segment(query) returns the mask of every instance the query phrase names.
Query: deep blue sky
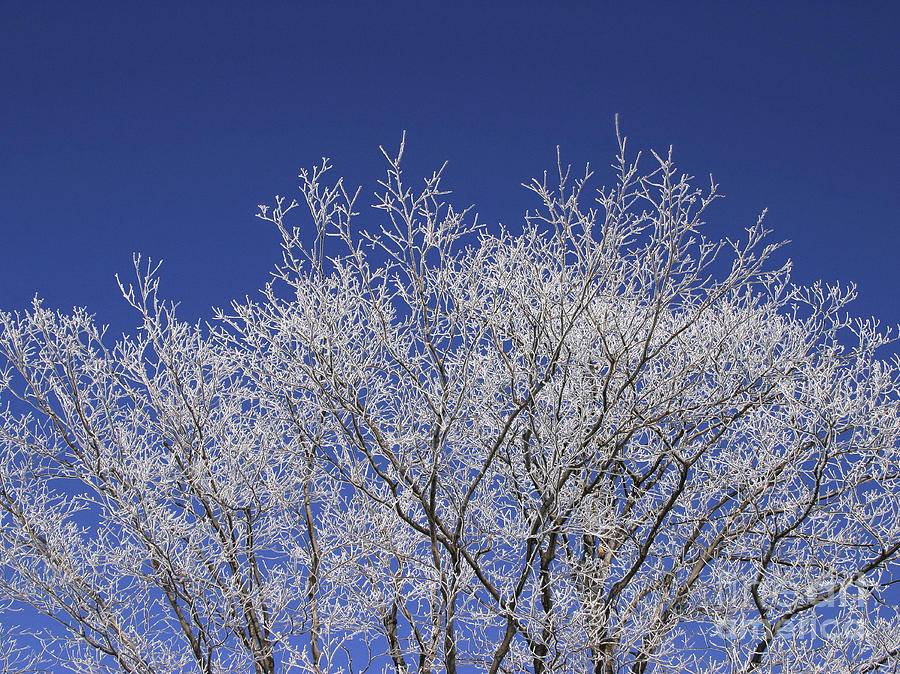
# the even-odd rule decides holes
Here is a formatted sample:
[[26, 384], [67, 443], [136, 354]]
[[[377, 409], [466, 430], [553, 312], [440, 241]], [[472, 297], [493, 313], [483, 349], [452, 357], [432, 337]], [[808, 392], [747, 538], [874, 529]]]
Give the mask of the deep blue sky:
[[208, 308], [259, 289], [278, 257], [276, 231], [252, 217], [257, 203], [270, 203], [275, 193], [292, 193], [298, 170], [329, 154], [340, 172], [370, 195], [384, 167], [377, 145], [395, 145], [406, 128], [412, 176], [450, 161], [447, 177], [459, 205], [475, 203], [486, 222], [515, 222], [533, 201], [519, 184], [553, 164], [558, 143], [567, 161], [607, 166], [614, 152], [614, 113], [635, 145], [665, 150], [672, 143], [681, 166], [700, 177], [712, 172], [728, 198], [712, 209], [710, 234], [735, 235], [766, 206], [776, 238], [789, 238], [796, 280], [856, 280], [861, 290], [855, 312], [900, 323], [897, 253], [900, 242], [900, 2], [535, 3], [111, 2], [42, 2], [7, 0], [0, 9], [0, 309], [24, 308], [36, 292], [57, 308], [85, 305], [120, 331], [130, 323], [112, 274], [129, 272], [133, 250], [164, 259], [162, 292], [183, 302], [184, 318], [208, 316]]

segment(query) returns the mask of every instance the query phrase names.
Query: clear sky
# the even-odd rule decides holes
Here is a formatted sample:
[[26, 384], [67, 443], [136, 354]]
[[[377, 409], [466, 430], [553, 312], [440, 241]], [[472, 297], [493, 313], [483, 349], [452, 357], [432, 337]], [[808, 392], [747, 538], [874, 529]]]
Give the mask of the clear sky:
[[[384, 167], [377, 145], [395, 145], [407, 129], [410, 174], [418, 176], [449, 160], [447, 179], [458, 205], [476, 204], [484, 221], [514, 223], [534, 201], [519, 184], [554, 164], [556, 144], [568, 161], [606, 166], [614, 155], [614, 114], [636, 146], [666, 149], [671, 143], [681, 166], [699, 177], [712, 172], [727, 197], [710, 212], [710, 234], [735, 236], [766, 206], [776, 238], [788, 238], [797, 281], [856, 280], [861, 290], [856, 312], [900, 323], [897, 258], [900, 229], [900, 3], [895, 2], [577, 2], [347, 2], [46, 2], [7, 0], [0, 12], [0, 309], [23, 309], [36, 292], [56, 307], [86, 306], [119, 331], [132, 324], [112, 274], [129, 272], [133, 250], [164, 260], [162, 292], [183, 302], [183, 317], [195, 319], [261, 286], [278, 257], [277, 232], [252, 216], [257, 205], [294, 189], [297, 171], [327, 154], [349, 181], [371, 194]], [[361, 222], [377, 222], [377, 212], [365, 211]]]

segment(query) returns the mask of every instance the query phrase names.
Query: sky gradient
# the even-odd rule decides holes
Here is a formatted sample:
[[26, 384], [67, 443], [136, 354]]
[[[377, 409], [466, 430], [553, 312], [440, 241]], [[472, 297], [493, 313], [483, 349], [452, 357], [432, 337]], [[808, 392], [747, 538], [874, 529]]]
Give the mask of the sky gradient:
[[[348, 182], [371, 195], [385, 167], [377, 145], [396, 146], [404, 129], [408, 135], [407, 176], [417, 179], [449, 159], [446, 180], [459, 207], [474, 203], [484, 222], [517, 223], [536, 200], [519, 185], [554, 165], [557, 144], [564, 159], [578, 166], [589, 160], [599, 169], [597, 186], [611, 181], [615, 113], [635, 148], [674, 149], [677, 163], [705, 184], [710, 171], [727, 197], [709, 212], [707, 235], [734, 237], [766, 207], [775, 239], [789, 239], [796, 281], [856, 281], [861, 293], [853, 312], [900, 324], [897, 253], [900, 242], [900, 3], [692, 3], [511, 3], [169, 3], [11, 2], [0, 8], [0, 309], [24, 309], [37, 292], [52, 307], [86, 306], [117, 333], [135, 325], [113, 279], [116, 272], [129, 278], [133, 251], [163, 260], [161, 293], [182, 303], [181, 317], [195, 320], [262, 286], [279, 256], [277, 231], [253, 217], [257, 203], [271, 203], [276, 193], [294, 196], [297, 171], [327, 154]], [[378, 213], [365, 208], [359, 223], [377, 224]]]

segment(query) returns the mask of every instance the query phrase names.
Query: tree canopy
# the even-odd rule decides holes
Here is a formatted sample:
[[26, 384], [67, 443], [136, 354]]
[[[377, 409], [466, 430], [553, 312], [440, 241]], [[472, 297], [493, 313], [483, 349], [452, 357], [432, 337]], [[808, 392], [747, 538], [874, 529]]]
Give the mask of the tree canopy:
[[139, 320], [135, 334], [112, 340], [88, 311], [55, 312], [36, 300], [29, 311], [0, 313], [0, 592], [7, 623], [21, 610], [44, 615], [25, 640], [7, 641], [8, 671], [51, 665], [79, 672], [535, 672], [896, 672], [900, 627], [891, 584], [900, 579], [900, 362], [883, 354], [893, 337], [875, 321], [849, 318], [853, 287], [794, 286], [760, 218], [738, 238], [714, 237], [703, 220], [718, 187], [696, 188], [667, 155], [630, 156], [621, 137], [611, 186], [593, 190], [591, 169], [575, 174], [564, 165], [528, 185], [538, 204], [519, 227], [489, 227], [450, 205], [438, 171], [413, 190], [401, 174], [403, 148], [391, 155], [371, 214], [359, 215], [359, 194], [332, 180], [328, 161], [301, 173], [300, 202], [278, 197], [258, 214], [282, 233], [283, 260], [259, 296], [236, 301], [203, 324], [186, 324], [159, 294], [157, 267], [135, 256], [136, 281], [120, 287]]

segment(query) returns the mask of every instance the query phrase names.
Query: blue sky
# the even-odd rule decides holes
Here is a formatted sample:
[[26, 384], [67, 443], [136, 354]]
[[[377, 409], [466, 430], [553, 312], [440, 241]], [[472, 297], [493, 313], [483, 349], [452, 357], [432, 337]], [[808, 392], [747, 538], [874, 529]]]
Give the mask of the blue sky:
[[[417, 177], [449, 160], [447, 179], [458, 205], [476, 204], [484, 221], [515, 223], [534, 201], [519, 184], [553, 165], [558, 144], [565, 160], [605, 167], [613, 157], [615, 113], [635, 146], [665, 149], [672, 144], [681, 167], [698, 176], [713, 174], [727, 197], [710, 211], [710, 234], [735, 236], [767, 206], [775, 238], [793, 240], [786, 252], [795, 262], [795, 280], [854, 280], [861, 288], [855, 312], [900, 324], [897, 253], [900, 242], [900, 5], [894, 2], [540, 3], [105, 2], [10, 2], [0, 7], [0, 309], [22, 309], [36, 292], [54, 307], [86, 306], [119, 332], [133, 324], [112, 276], [130, 271], [132, 251], [163, 259], [162, 292], [182, 302], [182, 317], [193, 319], [261, 287], [279, 256], [277, 232], [252, 216], [258, 203], [271, 203], [274, 193], [292, 194], [298, 170], [327, 154], [349, 181], [371, 194], [384, 168], [378, 145], [396, 145], [404, 128], [408, 133], [408, 174]], [[377, 222], [377, 213], [365, 209], [361, 222]]]

